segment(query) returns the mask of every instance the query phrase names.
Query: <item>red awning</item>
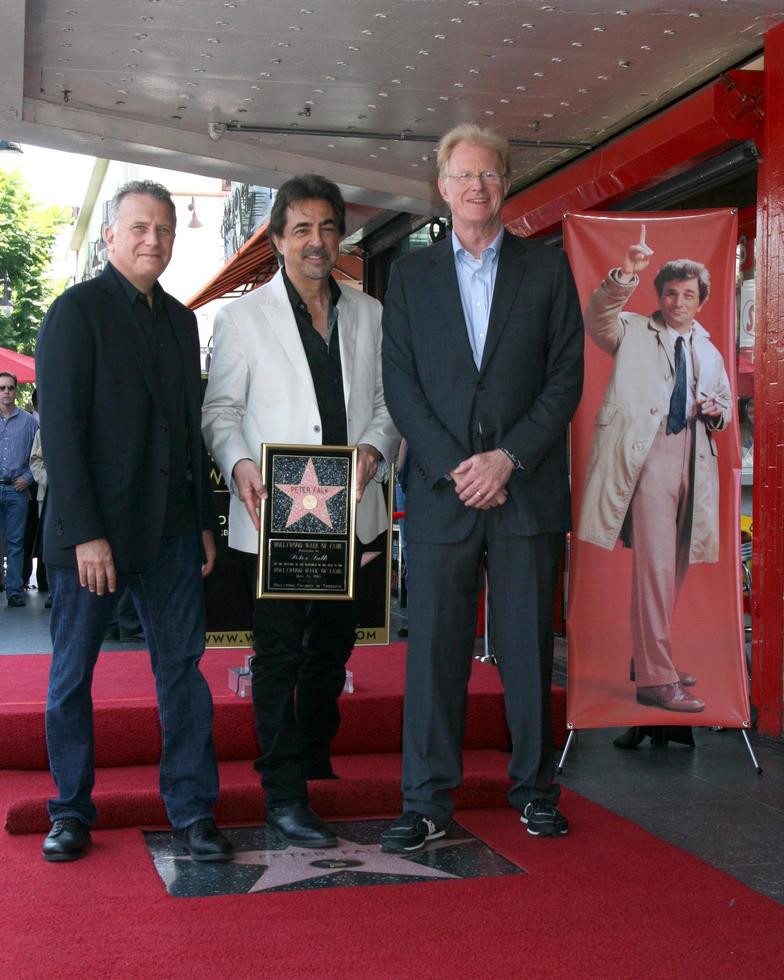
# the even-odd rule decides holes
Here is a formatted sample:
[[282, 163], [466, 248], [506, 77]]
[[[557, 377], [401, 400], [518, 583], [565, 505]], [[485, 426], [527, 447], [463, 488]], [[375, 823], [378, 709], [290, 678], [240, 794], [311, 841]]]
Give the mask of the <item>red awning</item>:
[[0, 371], [9, 371], [17, 377], [19, 383], [30, 383], [35, 381], [35, 362], [33, 357], [15, 352], [9, 349], [4, 348], [0, 348]]
[[273, 276], [278, 267], [277, 259], [267, 235], [267, 223], [265, 223], [253, 235], [231, 258], [223, 268], [198, 292], [185, 304], [194, 310], [217, 298], [239, 296], [265, 282]]

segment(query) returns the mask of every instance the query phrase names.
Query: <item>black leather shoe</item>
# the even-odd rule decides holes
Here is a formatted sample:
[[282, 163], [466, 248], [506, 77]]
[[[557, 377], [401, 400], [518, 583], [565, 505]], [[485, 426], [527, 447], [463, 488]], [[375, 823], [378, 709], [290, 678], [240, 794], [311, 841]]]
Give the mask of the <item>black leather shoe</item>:
[[62, 862], [76, 860], [84, 856], [91, 843], [91, 837], [88, 825], [76, 818], [67, 817], [56, 819], [53, 823], [52, 827], [43, 844], [42, 851], [44, 859], [51, 862]]
[[210, 862], [222, 862], [231, 861], [233, 854], [233, 847], [226, 837], [220, 832], [212, 818], [203, 818], [182, 829], [174, 828], [172, 838], [172, 849], [175, 854], [190, 854], [194, 861]]
[[307, 803], [295, 803], [280, 806], [268, 807], [266, 818], [266, 831], [273, 841], [308, 848], [332, 848], [337, 846], [337, 839]]
[[23, 596], [19, 594], [13, 594], [8, 596], [7, 603], [9, 607], [22, 607], [26, 606], [26, 602]]

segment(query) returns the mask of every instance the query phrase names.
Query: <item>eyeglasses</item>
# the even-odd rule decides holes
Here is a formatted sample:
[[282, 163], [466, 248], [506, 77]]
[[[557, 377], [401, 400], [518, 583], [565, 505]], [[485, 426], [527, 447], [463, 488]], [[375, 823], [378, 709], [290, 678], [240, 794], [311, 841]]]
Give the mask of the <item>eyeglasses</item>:
[[16, 390], [16, 385], [0, 385], [0, 391], [12, 391]]
[[503, 176], [497, 172], [489, 170], [485, 170], [478, 173], [473, 173], [465, 171], [454, 174], [447, 174], [445, 179], [451, 179], [462, 185], [466, 185], [478, 179], [483, 183], [495, 184], [501, 181]]

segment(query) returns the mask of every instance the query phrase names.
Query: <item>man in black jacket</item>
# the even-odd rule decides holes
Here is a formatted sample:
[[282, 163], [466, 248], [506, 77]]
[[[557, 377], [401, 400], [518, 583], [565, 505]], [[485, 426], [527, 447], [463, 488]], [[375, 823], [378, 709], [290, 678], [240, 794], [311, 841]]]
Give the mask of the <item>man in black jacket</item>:
[[205, 624], [202, 579], [213, 567], [215, 518], [200, 427], [200, 382], [198, 334], [194, 314], [163, 291], [157, 281], [171, 259], [177, 214], [167, 189], [149, 181], [135, 181], [121, 187], [112, 199], [105, 233], [111, 262], [98, 278], [72, 286], [52, 304], [40, 331], [37, 353], [37, 377], [43, 423], [41, 434], [49, 481], [44, 531], [44, 552], [53, 598], [51, 625], [53, 652], [46, 712], [47, 744], [58, 795], [48, 804], [53, 826], [42, 848], [46, 860], [63, 861], [81, 858], [90, 842], [89, 827], [98, 817], [91, 799], [94, 776], [91, 688], [92, 675], [106, 627], [126, 586], [130, 589], [146, 636], [156, 681], [162, 734], [161, 791], [174, 832], [174, 850], [204, 861], [230, 860], [232, 847], [216, 827], [210, 811], [218, 793], [218, 775], [211, 734], [212, 699], [198, 665], [204, 648]]
[[402, 258], [393, 268], [384, 306], [383, 378], [388, 408], [409, 448], [411, 468], [407, 486], [406, 530], [408, 539], [410, 612], [403, 741], [404, 814], [381, 837], [383, 851], [412, 852], [444, 834], [452, 812], [451, 791], [461, 783], [467, 685], [471, 669], [480, 567], [487, 569], [495, 650], [504, 687], [507, 718], [512, 741], [510, 802], [532, 835], [565, 835], [568, 823], [556, 806], [560, 790], [554, 782], [550, 698], [553, 649], [552, 610], [559, 560], [571, 520], [565, 431], [580, 398], [583, 372], [583, 329], [578, 297], [564, 253], [505, 233], [500, 213], [509, 185], [509, 147], [496, 133], [465, 123], [443, 137], [438, 148], [439, 188], [452, 213], [453, 232], [446, 240]]

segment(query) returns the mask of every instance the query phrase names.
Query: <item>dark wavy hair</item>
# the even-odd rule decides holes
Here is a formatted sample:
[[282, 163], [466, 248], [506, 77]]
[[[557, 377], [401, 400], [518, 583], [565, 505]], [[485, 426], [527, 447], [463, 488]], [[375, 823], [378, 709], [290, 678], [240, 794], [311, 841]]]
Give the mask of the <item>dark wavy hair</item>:
[[676, 281], [695, 277], [698, 281], [700, 304], [704, 303], [710, 292], [710, 273], [704, 264], [688, 259], [679, 259], [665, 263], [659, 270], [655, 278], [654, 283], [657, 294], [661, 299], [664, 286], [668, 281]]
[[323, 200], [329, 203], [335, 215], [338, 231], [342, 237], [345, 233], [345, 204], [340, 190], [335, 183], [322, 176], [314, 174], [306, 174], [290, 178], [277, 191], [270, 214], [268, 229], [268, 236], [274, 248], [274, 236], [282, 239], [286, 223], [286, 212], [293, 203], [308, 200]]

